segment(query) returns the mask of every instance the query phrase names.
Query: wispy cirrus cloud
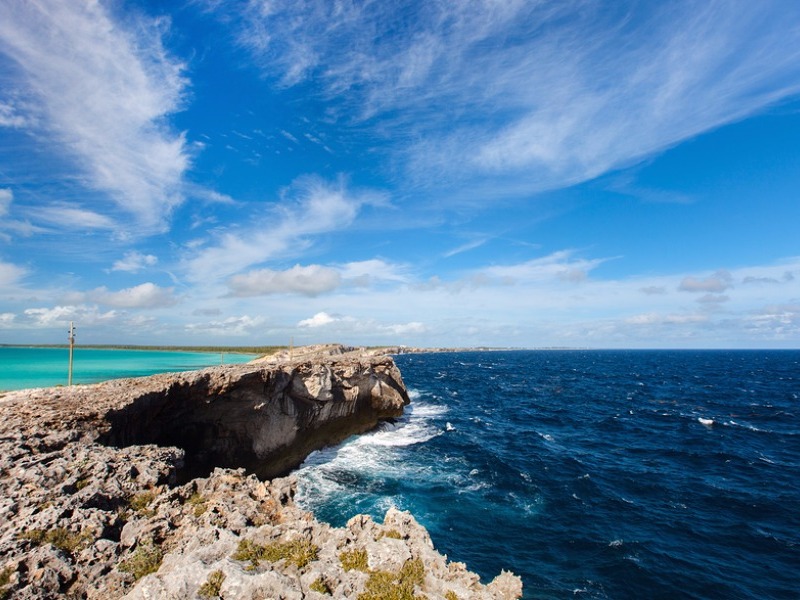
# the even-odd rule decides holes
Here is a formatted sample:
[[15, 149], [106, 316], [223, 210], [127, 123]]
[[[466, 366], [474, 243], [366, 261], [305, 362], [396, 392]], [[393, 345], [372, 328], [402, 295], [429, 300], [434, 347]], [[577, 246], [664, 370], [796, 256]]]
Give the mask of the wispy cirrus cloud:
[[0, 285], [7, 286], [18, 283], [27, 272], [25, 269], [14, 264], [6, 262], [0, 259]]
[[[364, 205], [384, 200], [374, 194], [348, 191], [344, 178], [331, 182], [315, 177], [304, 177], [297, 180], [281, 194], [280, 202], [267, 210], [260, 206], [249, 226], [220, 232], [215, 235], [213, 242], [204, 247], [191, 249], [191, 256], [183, 264], [190, 281], [217, 281], [269, 260], [284, 257], [289, 253], [293, 257], [300, 255], [311, 243], [311, 239], [315, 236], [344, 229], [351, 225]], [[245, 285], [247, 279], [240, 279], [240, 284]]]
[[[78, 167], [84, 185], [109, 197], [117, 209], [134, 216], [143, 232], [161, 229], [170, 211], [184, 199], [181, 190], [183, 175], [190, 163], [184, 136], [171, 130], [166, 119], [180, 109], [187, 84], [181, 62], [167, 55], [161, 40], [169, 25], [168, 21], [127, 14], [124, 20], [103, 2], [76, 2], [9, 0], [0, 4], [0, 52], [12, 60], [0, 68], [7, 86], [26, 101], [10, 105], [7, 98], [0, 111], [4, 124], [26, 129], [54, 148], [55, 155], [70, 157]], [[108, 207], [95, 206], [93, 212], [106, 212]]]
[[[331, 115], [370, 124], [394, 144], [389, 154], [405, 163], [414, 179], [431, 186], [466, 184], [474, 193], [523, 194], [573, 184], [621, 167], [706, 131], [743, 118], [800, 92], [800, 30], [793, 25], [800, 19], [800, 5], [775, 1], [715, 0], [699, 4], [687, 0], [660, 4], [626, 5], [615, 2], [459, 2], [406, 0], [398, 3], [330, 3], [325, 0], [281, 1], [254, 0], [242, 6], [238, 23], [238, 40], [279, 86], [291, 86], [310, 80], [320, 87]], [[476, 180], [486, 187], [475, 189]]]

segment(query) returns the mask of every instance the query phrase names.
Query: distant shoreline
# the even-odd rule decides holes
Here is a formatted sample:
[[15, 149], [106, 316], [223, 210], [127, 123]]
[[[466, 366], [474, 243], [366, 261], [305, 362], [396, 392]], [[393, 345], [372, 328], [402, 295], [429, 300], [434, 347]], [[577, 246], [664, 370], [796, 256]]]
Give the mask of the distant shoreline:
[[[173, 346], [145, 345], [85, 344], [76, 344], [75, 350], [84, 349], [143, 351], [188, 352], [215, 353], [223, 352], [245, 354], [254, 354], [261, 355], [274, 352], [286, 348], [282, 346], [258, 346], [254, 347], [236, 346]], [[11, 344], [1, 343], [0, 348], [32, 348], [69, 349], [69, 344]]]

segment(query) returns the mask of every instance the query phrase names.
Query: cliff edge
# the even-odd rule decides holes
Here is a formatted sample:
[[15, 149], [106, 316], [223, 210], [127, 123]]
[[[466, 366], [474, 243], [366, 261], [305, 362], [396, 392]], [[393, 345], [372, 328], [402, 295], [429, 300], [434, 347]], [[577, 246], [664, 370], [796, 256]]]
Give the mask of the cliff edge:
[[0, 396], [0, 598], [332, 598], [515, 598], [521, 596], [521, 581], [506, 572], [486, 587], [460, 563], [451, 563], [435, 551], [427, 533], [409, 514], [390, 509], [382, 526], [363, 516], [354, 517], [345, 528], [331, 528], [293, 505], [294, 479], [276, 478], [299, 464], [313, 450], [373, 427], [381, 420], [399, 416], [409, 400], [399, 372], [390, 357], [347, 357], [304, 362], [238, 365], [74, 387], [25, 390]]

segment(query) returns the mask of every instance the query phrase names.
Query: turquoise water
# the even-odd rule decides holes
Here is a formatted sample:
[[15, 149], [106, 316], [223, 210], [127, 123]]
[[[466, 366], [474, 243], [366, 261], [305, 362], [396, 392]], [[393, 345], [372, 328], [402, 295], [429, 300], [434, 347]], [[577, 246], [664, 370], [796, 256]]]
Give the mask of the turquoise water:
[[[74, 351], [73, 383], [94, 383], [110, 379], [151, 375], [156, 373], [192, 370], [218, 365], [223, 361], [227, 364], [247, 362], [257, 356], [249, 354], [193, 352], [134, 350], [92, 349], [76, 347]], [[0, 390], [11, 390], [67, 384], [69, 351], [62, 348], [0, 347]]]

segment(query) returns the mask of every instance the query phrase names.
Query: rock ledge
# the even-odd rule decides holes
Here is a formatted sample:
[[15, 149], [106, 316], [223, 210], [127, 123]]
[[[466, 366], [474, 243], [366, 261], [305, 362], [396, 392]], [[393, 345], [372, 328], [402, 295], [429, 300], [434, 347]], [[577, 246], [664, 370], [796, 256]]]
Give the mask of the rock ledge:
[[287, 472], [302, 461], [310, 451], [374, 426], [378, 421], [400, 415], [409, 398], [392, 358], [361, 356], [279, 364], [239, 365], [68, 388], [22, 390], [0, 398], [0, 598], [318, 598], [516, 598], [522, 595], [520, 578], [504, 572], [486, 587], [461, 563], [452, 563], [436, 552], [426, 531], [408, 514], [390, 509], [382, 526], [363, 516], [354, 517], [345, 528], [331, 528], [294, 506], [294, 478], [264, 479]]

